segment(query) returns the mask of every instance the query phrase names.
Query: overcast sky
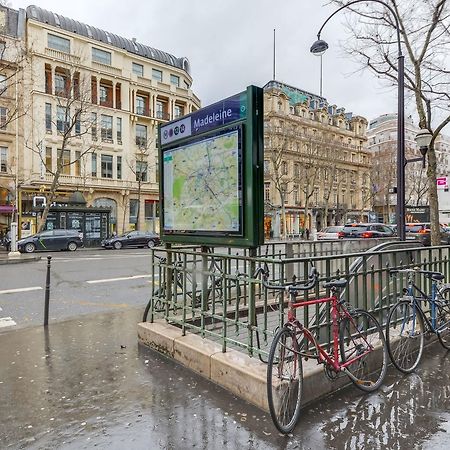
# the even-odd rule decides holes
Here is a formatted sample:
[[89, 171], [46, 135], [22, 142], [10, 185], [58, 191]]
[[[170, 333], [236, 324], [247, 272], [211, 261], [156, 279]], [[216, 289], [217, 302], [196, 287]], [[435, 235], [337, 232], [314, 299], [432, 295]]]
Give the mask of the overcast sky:
[[[323, 21], [336, 8], [324, 5], [325, 0], [124, 0], [79, 0], [75, 1], [41, 0], [33, 2], [37, 6], [128, 38], [136, 38], [139, 42], [173, 54], [178, 57], [185, 56], [190, 60], [194, 82], [193, 90], [200, 98], [204, 106], [243, 90], [249, 83], [261, 86], [273, 78], [273, 29], [276, 28], [276, 79], [318, 95], [320, 82], [319, 62], [320, 58], [310, 54], [309, 49]], [[335, 16], [322, 33], [322, 37], [331, 45], [323, 59], [323, 94], [329, 102], [370, 120], [380, 114], [395, 112], [397, 107], [396, 91], [383, 85], [368, 72], [355, 74], [356, 68], [339, 47], [340, 41], [346, 38], [342, 25], [344, 14]], [[14, 8], [25, 8], [32, 3], [21, 0], [10, 0], [9, 5]]]

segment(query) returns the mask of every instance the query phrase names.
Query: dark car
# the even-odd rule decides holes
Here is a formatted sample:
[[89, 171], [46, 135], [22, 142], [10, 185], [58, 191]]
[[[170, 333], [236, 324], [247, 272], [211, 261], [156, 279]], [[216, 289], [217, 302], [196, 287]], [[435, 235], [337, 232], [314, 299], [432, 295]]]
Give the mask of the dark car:
[[374, 238], [391, 237], [395, 236], [394, 230], [390, 227], [384, 224], [378, 223], [353, 223], [351, 224], [346, 224], [342, 231], [344, 238]]
[[[405, 226], [405, 236], [406, 240], [415, 240], [420, 241], [423, 245], [427, 246], [431, 246], [431, 227], [430, 223], [407, 223]], [[441, 245], [450, 245], [450, 232], [446, 230], [444, 226], [440, 225], [440, 241]]]
[[21, 252], [31, 253], [35, 251], [54, 251], [65, 250], [74, 251], [83, 246], [83, 242], [82, 237], [78, 230], [54, 229], [52, 230], [47, 230], [25, 238], [18, 241], [18, 250]]
[[155, 234], [150, 232], [140, 231], [132, 231], [120, 236], [114, 236], [106, 240], [102, 241], [102, 247], [107, 248], [113, 248], [118, 250], [124, 247], [146, 247], [151, 248], [160, 243], [159, 236]]

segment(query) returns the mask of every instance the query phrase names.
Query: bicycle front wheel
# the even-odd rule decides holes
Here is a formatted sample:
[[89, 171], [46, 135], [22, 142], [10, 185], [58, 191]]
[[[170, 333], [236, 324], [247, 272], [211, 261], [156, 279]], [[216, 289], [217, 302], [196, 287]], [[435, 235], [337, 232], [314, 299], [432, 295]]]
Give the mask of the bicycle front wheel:
[[271, 417], [277, 429], [282, 433], [287, 434], [293, 430], [299, 418], [303, 383], [302, 364], [301, 357], [298, 351], [298, 342], [294, 331], [287, 327], [283, 327], [276, 334], [271, 345], [268, 361], [267, 374], [267, 392], [269, 409]]
[[342, 364], [348, 364], [346, 367], [350, 379], [358, 388], [366, 392], [371, 392], [379, 388], [384, 379], [387, 369], [387, 354], [386, 343], [383, 332], [378, 322], [373, 315], [364, 310], [356, 309], [350, 313], [350, 317], [345, 317], [340, 324], [340, 351]]
[[407, 300], [403, 300], [395, 304], [389, 311], [386, 327], [386, 336], [388, 352], [391, 360], [395, 367], [400, 371], [404, 373], [410, 373], [416, 369], [422, 357], [424, 344], [424, 320], [420, 310], [414, 304]]
[[436, 319], [436, 332], [438, 336], [440, 342], [443, 347], [448, 350], [450, 349], [450, 289], [444, 289], [440, 294], [440, 298], [437, 304]]

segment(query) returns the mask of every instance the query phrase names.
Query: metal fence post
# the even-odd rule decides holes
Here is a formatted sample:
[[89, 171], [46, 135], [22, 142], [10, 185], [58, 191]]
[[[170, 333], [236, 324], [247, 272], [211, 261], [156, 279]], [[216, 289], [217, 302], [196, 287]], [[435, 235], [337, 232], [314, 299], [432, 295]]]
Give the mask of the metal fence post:
[[50, 289], [50, 277], [51, 261], [52, 257], [51, 256], [47, 256], [47, 270], [46, 277], [45, 296], [45, 300], [44, 321], [44, 327], [48, 326], [49, 307]]

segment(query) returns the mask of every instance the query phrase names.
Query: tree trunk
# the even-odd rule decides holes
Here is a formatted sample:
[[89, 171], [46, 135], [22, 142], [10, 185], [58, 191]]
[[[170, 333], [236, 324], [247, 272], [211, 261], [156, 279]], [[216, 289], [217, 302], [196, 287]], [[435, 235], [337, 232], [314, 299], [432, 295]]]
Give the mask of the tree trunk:
[[430, 211], [431, 233], [431, 245], [440, 245], [440, 236], [439, 213], [439, 208], [437, 191], [436, 178], [436, 155], [434, 150], [434, 146], [430, 146], [427, 153], [428, 159], [428, 166], [427, 173], [429, 188], [429, 203]]
[[48, 215], [51, 205], [55, 199], [56, 195], [56, 190], [58, 186], [58, 182], [60, 173], [60, 170], [57, 170], [54, 175], [53, 181], [50, 189], [49, 196], [46, 200], [46, 205], [43, 212], [38, 226], [37, 233], [40, 233], [44, 229]]
[[135, 229], [138, 230], [139, 230], [140, 215], [141, 203], [141, 182], [139, 179], [138, 184], [138, 204], [137, 209], [136, 224]]

